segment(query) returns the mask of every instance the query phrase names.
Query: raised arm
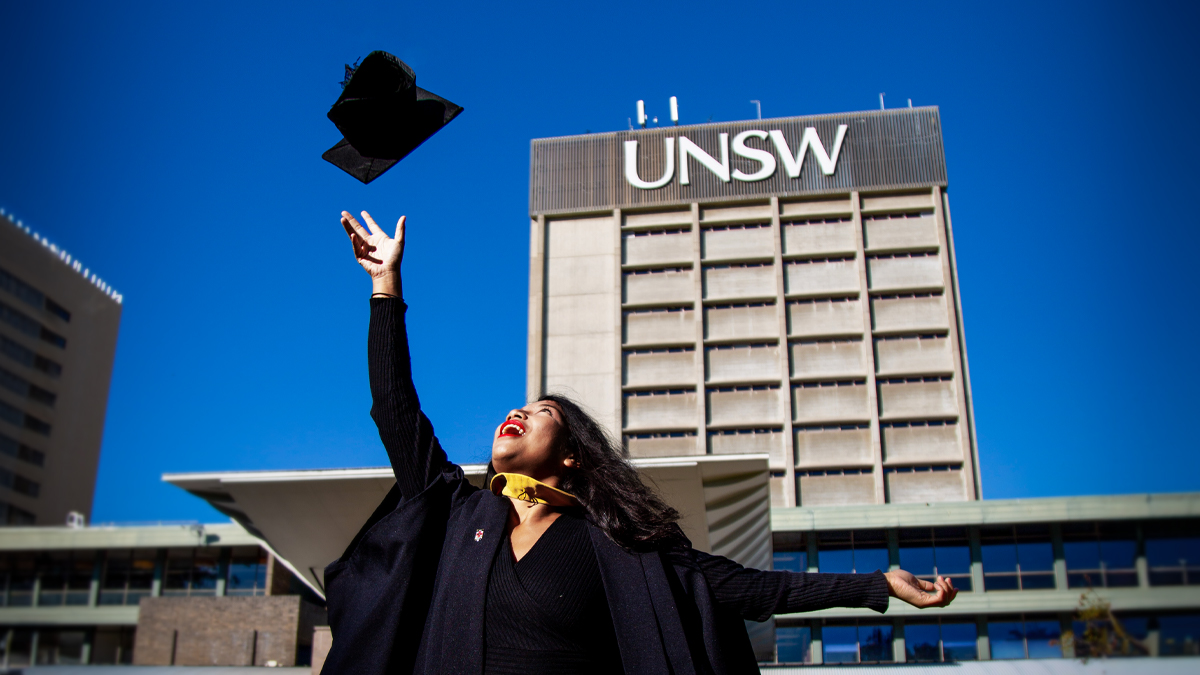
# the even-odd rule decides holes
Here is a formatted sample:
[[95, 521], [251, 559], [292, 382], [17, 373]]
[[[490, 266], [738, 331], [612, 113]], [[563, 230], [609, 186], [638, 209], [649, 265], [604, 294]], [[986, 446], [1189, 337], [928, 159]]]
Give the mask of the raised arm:
[[357, 261], [371, 276], [373, 289], [368, 344], [369, 372], [373, 403], [371, 412], [388, 455], [402, 496], [406, 499], [419, 494], [446, 468], [448, 461], [435, 436], [432, 425], [422, 412], [412, 378], [404, 316], [406, 308], [401, 296], [400, 266], [403, 254], [405, 218], [401, 217], [397, 225], [395, 237], [388, 237], [365, 210], [362, 214], [370, 230], [366, 229], [348, 212], [342, 212], [341, 222], [351, 240]]
[[748, 620], [764, 621], [773, 614], [804, 612], [835, 607], [863, 607], [879, 612], [886, 611], [890, 597], [896, 597], [917, 607], [944, 606], [952, 601], [957, 592], [948, 581], [939, 578], [937, 583], [923, 582], [900, 570], [886, 573], [878, 572], [867, 574], [795, 573], [783, 571], [764, 571], [746, 568], [729, 559], [695, 551], [696, 561], [708, 582], [719, 605]]

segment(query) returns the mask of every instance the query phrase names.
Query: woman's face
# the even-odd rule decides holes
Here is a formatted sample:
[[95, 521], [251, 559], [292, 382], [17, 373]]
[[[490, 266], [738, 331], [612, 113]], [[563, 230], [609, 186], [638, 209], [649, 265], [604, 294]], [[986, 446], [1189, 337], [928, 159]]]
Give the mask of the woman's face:
[[563, 450], [567, 436], [563, 413], [558, 404], [551, 401], [540, 401], [511, 411], [497, 428], [494, 436], [492, 452], [492, 463], [495, 471], [502, 473], [519, 473], [553, 485], [567, 469], [574, 467], [576, 461], [573, 455], [565, 456]]

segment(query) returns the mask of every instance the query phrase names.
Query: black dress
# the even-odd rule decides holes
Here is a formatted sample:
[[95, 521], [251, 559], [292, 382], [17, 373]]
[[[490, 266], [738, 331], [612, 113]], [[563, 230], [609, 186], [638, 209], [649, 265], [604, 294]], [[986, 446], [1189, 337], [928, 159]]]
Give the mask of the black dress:
[[[754, 570], [684, 545], [652, 550], [629, 550], [614, 543], [602, 530], [581, 518], [555, 521], [564, 541], [547, 540], [547, 551], [558, 547], [561, 560], [575, 559], [570, 568], [531, 558], [529, 568], [513, 561], [505, 532], [511, 506], [508, 499], [475, 487], [442, 450], [428, 419], [422, 414], [412, 378], [404, 320], [405, 304], [397, 299], [372, 299], [368, 351], [374, 417], [397, 482], [339, 559], [324, 570], [333, 642], [322, 675], [389, 675], [414, 672], [431, 674], [501, 672], [519, 660], [528, 674], [529, 654], [503, 651], [549, 646], [570, 665], [581, 652], [590, 659], [619, 658], [620, 668], [631, 675], [717, 675], [758, 671], [743, 620], [764, 621], [776, 614], [840, 607], [864, 607], [883, 612], [888, 606], [888, 586], [883, 574], [800, 574]], [[560, 576], [581, 584], [567, 603]], [[606, 613], [595, 593], [593, 565], [598, 569]], [[606, 616], [617, 647], [613, 650], [603, 620]], [[507, 601], [509, 610], [489, 616], [488, 607], [503, 608]], [[592, 551], [590, 556], [577, 531], [583, 531]]]
[[510, 539], [506, 536], [491, 567], [486, 603], [484, 672], [488, 675], [577, 675], [621, 672], [618, 647], [595, 553], [582, 515], [574, 508], [563, 512], [519, 561], [515, 561]]

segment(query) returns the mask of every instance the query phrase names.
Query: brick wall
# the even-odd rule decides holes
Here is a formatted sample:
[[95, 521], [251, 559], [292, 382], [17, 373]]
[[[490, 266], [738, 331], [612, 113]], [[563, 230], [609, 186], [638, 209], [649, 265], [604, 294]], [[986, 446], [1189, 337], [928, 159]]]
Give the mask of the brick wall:
[[325, 622], [325, 610], [303, 601], [299, 596], [258, 596], [254, 597], [154, 597], [141, 599], [134, 651], [134, 665], [229, 666], [261, 666], [272, 660], [280, 666], [296, 666], [297, 651], [311, 646], [313, 625]]

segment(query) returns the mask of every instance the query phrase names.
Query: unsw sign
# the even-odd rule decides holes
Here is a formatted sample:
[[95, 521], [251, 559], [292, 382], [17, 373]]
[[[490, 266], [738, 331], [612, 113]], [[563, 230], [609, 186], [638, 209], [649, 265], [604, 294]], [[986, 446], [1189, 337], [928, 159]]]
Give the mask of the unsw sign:
[[[766, 131], [754, 129], [742, 131], [732, 138], [732, 154], [756, 163], [758, 169], [748, 173], [736, 168], [731, 171], [730, 158], [730, 134], [719, 133], [719, 160], [685, 136], [664, 138], [665, 169], [662, 175], [653, 180], [643, 180], [638, 174], [638, 140], [624, 140], [624, 177], [631, 186], [644, 190], [652, 190], [664, 187], [674, 179], [676, 163], [676, 145], [678, 150], [679, 183], [685, 186], [690, 183], [690, 157], [725, 183], [732, 181], [753, 182], [765, 180], [774, 175], [778, 167], [777, 153], [788, 178], [799, 179], [809, 150], [825, 176], [834, 175], [849, 126], [845, 124], [839, 124], [831, 148], [828, 152], [815, 127], [805, 127], [795, 151], [780, 129]], [[775, 149], [775, 154], [766, 149], [749, 145], [750, 138]]]

